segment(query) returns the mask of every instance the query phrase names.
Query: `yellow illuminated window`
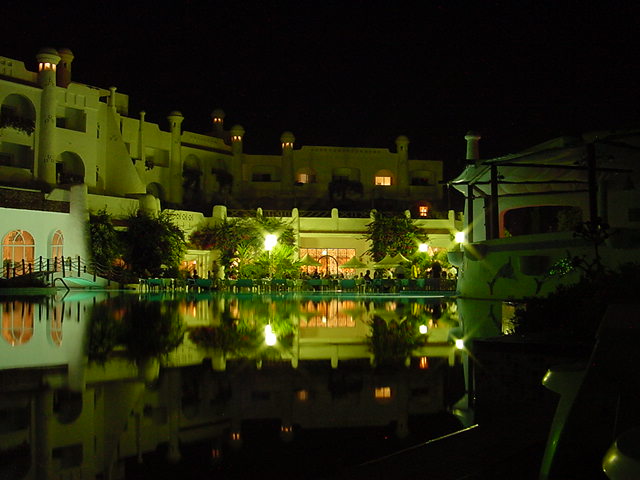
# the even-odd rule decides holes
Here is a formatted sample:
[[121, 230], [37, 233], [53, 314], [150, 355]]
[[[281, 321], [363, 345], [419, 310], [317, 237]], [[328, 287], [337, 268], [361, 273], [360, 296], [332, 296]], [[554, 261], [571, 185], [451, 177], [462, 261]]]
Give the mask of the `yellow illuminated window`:
[[303, 173], [299, 173], [297, 177], [297, 182], [302, 184], [315, 183], [316, 181], [316, 176], [315, 174]]
[[420, 357], [419, 364], [419, 368], [422, 369], [428, 369], [429, 367], [428, 358], [426, 357]]
[[309, 392], [306, 390], [298, 390], [296, 393], [296, 399], [299, 401], [303, 402], [308, 400], [309, 396]]
[[387, 386], [383, 387], [376, 387], [375, 390], [374, 397], [378, 399], [391, 398], [391, 388]]
[[419, 216], [423, 217], [427, 217], [428, 216], [429, 208], [428, 206], [424, 205], [420, 206], [419, 207]]
[[375, 185], [378, 186], [391, 186], [392, 184], [392, 178], [389, 176], [376, 176], [375, 179]]

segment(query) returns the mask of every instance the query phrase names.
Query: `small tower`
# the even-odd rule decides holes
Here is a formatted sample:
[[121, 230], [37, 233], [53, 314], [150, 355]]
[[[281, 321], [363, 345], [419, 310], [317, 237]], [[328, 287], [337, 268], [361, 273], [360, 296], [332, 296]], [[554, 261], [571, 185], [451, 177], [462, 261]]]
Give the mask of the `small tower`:
[[292, 193], [294, 181], [293, 164], [293, 156], [295, 137], [291, 131], [285, 131], [281, 136], [282, 153], [281, 172], [281, 190], [285, 193]]
[[238, 192], [238, 187], [244, 190], [245, 183], [242, 177], [243, 173], [244, 156], [243, 153], [243, 139], [245, 132], [244, 128], [240, 125], [235, 125], [231, 128], [230, 133], [231, 145], [233, 158], [230, 167], [230, 172], [233, 177], [233, 183], [232, 188], [234, 192]]
[[71, 65], [74, 58], [74, 56], [71, 50], [66, 48], [58, 49], [58, 53], [61, 59], [58, 65], [57, 70], [56, 77], [58, 86], [65, 88], [71, 83], [72, 77], [72, 69]]
[[50, 185], [57, 184], [55, 158], [56, 113], [57, 109], [56, 90], [56, 68], [61, 59], [56, 49], [51, 48], [43, 48], [36, 56], [38, 64], [38, 83], [42, 90], [40, 102], [40, 111], [37, 178]]
[[479, 140], [481, 139], [481, 135], [479, 133], [472, 131], [468, 131], [465, 136], [466, 144], [466, 163], [469, 165], [477, 165], [480, 163], [479, 144]]
[[231, 139], [232, 152], [234, 156], [243, 154], [243, 137], [245, 133], [244, 128], [240, 125], [235, 125], [230, 129]]
[[213, 126], [213, 136], [219, 138], [224, 138], [224, 124], [225, 112], [221, 109], [216, 109], [211, 113], [211, 117]]
[[171, 137], [170, 160], [170, 201], [178, 204], [182, 203], [183, 197], [182, 182], [183, 184], [182, 173], [181, 148], [181, 125], [184, 119], [183, 115], [178, 111], [173, 111], [167, 116], [170, 126]]

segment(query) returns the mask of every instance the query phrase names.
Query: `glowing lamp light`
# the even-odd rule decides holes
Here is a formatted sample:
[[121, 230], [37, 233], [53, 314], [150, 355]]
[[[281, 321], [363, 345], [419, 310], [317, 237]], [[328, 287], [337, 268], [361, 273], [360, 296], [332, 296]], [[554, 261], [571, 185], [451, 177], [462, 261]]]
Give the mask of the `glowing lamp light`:
[[277, 236], [273, 234], [269, 234], [265, 236], [264, 244], [265, 250], [270, 251], [274, 248], [277, 243]]
[[265, 326], [265, 342], [267, 346], [272, 346], [276, 344], [277, 340], [277, 338], [275, 334], [272, 330], [272, 328], [270, 324], [269, 324]]
[[460, 231], [458, 232], [456, 232], [454, 238], [456, 243], [464, 243], [466, 240], [466, 235], [464, 232]]
[[456, 339], [455, 342], [455, 347], [460, 350], [463, 350], [464, 348], [464, 340], [462, 339]]
[[428, 327], [425, 325], [423, 324], [419, 326], [419, 330], [420, 334], [426, 334], [428, 331]]
[[424, 243], [421, 243], [419, 246], [419, 252], [424, 253], [428, 251], [428, 244]]

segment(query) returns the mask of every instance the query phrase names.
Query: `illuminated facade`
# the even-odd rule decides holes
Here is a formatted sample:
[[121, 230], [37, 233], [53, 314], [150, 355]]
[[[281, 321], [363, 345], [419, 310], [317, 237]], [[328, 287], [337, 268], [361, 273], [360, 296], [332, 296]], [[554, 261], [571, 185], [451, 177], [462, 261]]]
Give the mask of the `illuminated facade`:
[[278, 155], [256, 155], [245, 153], [243, 147], [244, 130], [239, 124], [225, 131], [224, 112], [215, 109], [212, 115], [212, 130], [205, 135], [182, 130], [182, 113], [175, 111], [168, 115], [168, 131], [161, 130], [161, 126], [145, 121], [145, 112], [140, 112], [137, 118], [129, 116], [128, 96], [117, 92], [115, 87], [104, 89], [73, 82], [71, 78], [72, 53], [68, 50], [43, 49], [37, 56], [38, 72], [28, 71], [23, 62], [0, 57], [0, 96], [2, 112], [2, 147], [0, 151], [0, 177], [4, 185], [30, 187], [48, 185], [51, 189], [81, 183], [87, 184], [89, 195], [136, 199], [149, 195], [166, 207], [210, 212], [213, 205], [223, 204], [231, 208], [279, 208], [324, 209], [349, 206], [355, 209], [388, 208], [418, 212], [420, 206], [442, 211], [442, 161], [409, 159], [409, 139], [401, 135], [395, 140], [396, 149], [305, 146], [295, 149], [295, 136], [289, 131], [281, 135], [282, 154]]
[[[129, 117], [129, 98], [114, 87], [107, 89], [74, 82], [71, 73], [74, 56], [70, 50], [45, 48], [36, 55], [38, 71], [29, 71], [23, 62], [0, 56], [0, 214], [4, 230], [0, 232], [3, 251], [12, 251], [12, 263], [59, 256], [85, 256], [84, 230], [88, 211], [107, 210], [114, 218], [123, 217], [138, 209], [156, 212], [164, 208], [180, 213], [182, 225], [187, 232], [206, 218], [220, 218], [237, 210], [262, 208], [281, 211], [296, 224], [300, 248], [353, 248], [361, 256], [369, 247], [357, 237], [363, 233], [371, 209], [405, 211], [422, 220], [439, 246], [446, 247], [460, 219], [442, 207], [442, 161], [409, 159], [409, 140], [403, 136], [396, 138], [396, 151], [380, 148], [358, 148], [309, 146], [295, 147], [295, 138], [291, 132], [281, 134], [281, 155], [254, 155], [243, 152], [244, 129], [237, 125], [225, 131], [223, 111], [213, 111], [211, 129], [206, 135], [182, 130], [183, 115], [175, 110], [167, 116], [168, 130], [145, 120], [145, 112]], [[34, 249], [17, 254], [16, 231], [32, 236]], [[342, 216], [340, 211], [358, 211], [365, 215]], [[305, 211], [325, 211], [327, 216], [305, 215]]]

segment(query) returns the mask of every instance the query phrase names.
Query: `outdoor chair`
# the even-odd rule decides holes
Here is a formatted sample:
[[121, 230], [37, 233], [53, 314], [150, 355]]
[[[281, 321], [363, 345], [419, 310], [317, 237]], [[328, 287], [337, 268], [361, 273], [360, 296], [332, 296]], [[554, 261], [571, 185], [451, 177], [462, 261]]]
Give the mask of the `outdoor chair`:
[[345, 291], [355, 291], [357, 288], [356, 280], [354, 279], [340, 279], [340, 290], [344, 292]]

